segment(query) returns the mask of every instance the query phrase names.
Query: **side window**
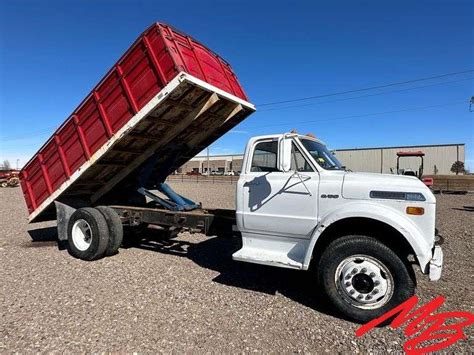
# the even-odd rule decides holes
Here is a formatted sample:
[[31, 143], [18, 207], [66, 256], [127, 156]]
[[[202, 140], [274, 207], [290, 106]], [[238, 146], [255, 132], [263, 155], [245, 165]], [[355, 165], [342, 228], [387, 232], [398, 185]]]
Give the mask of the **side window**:
[[251, 168], [251, 172], [273, 172], [278, 171], [277, 165], [278, 159], [278, 141], [259, 142], [255, 147], [253, 155]]
[[291, 167], [292, 172], [293, 171], [306, 172], [314, 172], [314, 170], [301, 152], [295, 144], [292, 144], [292, 150]]

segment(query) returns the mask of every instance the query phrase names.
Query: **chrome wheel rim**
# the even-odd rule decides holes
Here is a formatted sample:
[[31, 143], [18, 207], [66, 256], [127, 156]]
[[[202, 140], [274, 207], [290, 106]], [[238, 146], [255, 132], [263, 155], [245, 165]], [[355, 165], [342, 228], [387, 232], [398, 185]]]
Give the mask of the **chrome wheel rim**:
[[376, 309], [381, 307], [387, 303], [393, 295], [394, 287], [393, 276], [385, 265], [377, 259], [367, 255], [353, 255], [342, 260], [336, 269], [335, 278], [336, 287], [338, 292], [345, 301], [355, 307], [362, 309]]

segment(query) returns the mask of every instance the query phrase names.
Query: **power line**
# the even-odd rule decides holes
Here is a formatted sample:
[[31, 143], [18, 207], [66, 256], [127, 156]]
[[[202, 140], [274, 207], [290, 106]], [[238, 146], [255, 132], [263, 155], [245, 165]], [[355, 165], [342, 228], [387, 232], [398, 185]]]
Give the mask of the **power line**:
[[366, 91], [400, 85], [429, 80], [451, 76], [457, 75], [474, 72], [474, 69], [469, 70], [461, 71], [449, 73], [428, 77], [421, 78], [398, 82], [391, 83], [363, 88], [344, 91], [326, 94], [305, 97], [287, 100], [279, 101], [257, 104], [257, 106], [265, 106], [276, 105], [286, 103], [296, 102], [310, 100], [315, 99], [352, 93]]
[[248, 129], [253, 128], [262, 128], [267, 127], [282, 126], [300, 124], [323, 122], [350, 119], [359, 118], [382, 115], [397, 113], [411, 111], [421, 110], [449, 106], [463, 103], [464, 105], [466, 102], [465, 100], [461, 101], [452, 102], [436, 105], [418, 107], [408, 108], [396, 110], [371, 113], [355, 115], [347, 116], [336, 117], [327, 119], [306, 121], [292, 122], [277, 124], [264, 125], [256, 126], [244, 127]]
[[[401, 92], [419, 89], [436, 86], [460, 82], [472, 80], [474, 79], [474, 77], [437, 83], [396, 90], [393, 90], [377, 93], [357, 96], [353, 97], [336, 99], [332, 100], [309, 103], [305, 104], [286, 106], [281, 107], [271, 108], [260, 110], [257, 112], [263, 112], [279, 110], [283, 110], [295, 108], [312, 106], [322, 104], [344, 101], [352, 100], [361, 98], [377, 96]], [[23, 132], [21, 135], [17, 135], [1, 137], [2, 142], [17, 141], [22, 139], [26, 134], [32, 134], [49, 133], [54, 128], [59, 127], [56, 125], [54, 126], [49, 126], [39, 130]]]
[[[324, 122], [336, 120], [342, 120], [356, 118], [360, 118], [372, 116], [383, 115], [387, 114], [403, 112], [419, 110], [434, 108], [448, 106], [462, 103], [466, 103], [466, 101], [458, 101], [437, 105], [425, 106], [421, 107], [409, 108], [391, 111], [387, 111], [374, 113], [370, 113], [358, 115], [345, 116], [319, 120], [303, 121], [287, 123], [265, 125], [245, 127], [248, 129], [255, 128], [260, 128], [278, 126], [283, 126], [293, 124], [302, 124], [309, 123]], [[353, 98], [348, 98], [344, 99], [327, 101], [328, 102], [340, 101], [354, 99], [359, 98], [358, 96]], [[30, 144], [28, 145], [21, 145], [24, 147], [38, 145], [36, 144]], [[15, 141], [19, 139], [10, 139], [6, 140], [2, 139], [4, 141]], [[301, 107], [299, 106], [283, 107], [282, 109], [297, 107]], [[377, 95], [376, 93], [372, 95], [365, 95], [359, 97], [373, 96]], [[275, 109], [270, 109], [266, 111], [277, 110]], [[326, 103], [325, 101], [320, 103]], [[464, 80], [469, 80], [468, 78]]]
[[[387, 84], [364, 88], [351, 90], [340, 92], [308, 97], [282, 101], [260, 104], [256, 106], [267, 106], [302, 101], [345, 94], [371, 90], [417, 82], [457, 75], [474, 72], [474, 68], [473, 70], [469, 70], [450, 73], [434, 76]], [[473, 77], [469, 78], [445, 82], [431, 84], [422, 86], [414, 87], [371, 94], [333, 100], [300, 105], [294, 105], [290, 106], [266, 109], [260, 110], [260, 112], [295, 108], [320, 104], [357, 99], [361, 98], [381, 95], [424, 88], [434, 86], [447, 84], [474, 79]], [[49, 133], [52, 129], [57, 127], [57, 125], [51, 126], [35, 131], [25, 131], [20, 135], [5, 136], [0, 138], [3, 142], [16, 141], [28, 134], [36, 134]]]
[[270, 111], [290, 109], [294, 108], [305, 107], [335, 102], [345, 101], [357, 99], [361, 98], [377, 96], [407, 91], [419, 89], [441, 85], [455, 83], [464, 81], [473, 80], [474, 76], [469, 78], [463, 79], [445, 82], [437, 83], [426, 85], [413, 87], [409, 88], [394, 90], [371, 94], [357, 96], [353, 97], [336, 99], [327, 101], [322, 101], [304, 104], [295, 105], [271, 108], [260, 110], [258, 112], [265, 112]]

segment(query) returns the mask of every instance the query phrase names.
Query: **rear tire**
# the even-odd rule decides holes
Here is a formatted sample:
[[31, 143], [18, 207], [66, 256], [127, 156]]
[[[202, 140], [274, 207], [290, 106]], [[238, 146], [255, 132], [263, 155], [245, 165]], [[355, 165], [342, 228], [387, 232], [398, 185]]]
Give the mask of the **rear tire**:
[[360, 235], [352, 235], [342, 237], [330, 243], [321, 256], [317, 270], [319, 282], [322, 286], [327, 296], [336, 309], [349, 318], [357, 322], [365, 323], [384, 314], [413, 295], [415, 288], [415, 283], [408, 265], [392, 250], [381, 242], [374, 238]]
[[88, 261], [95, 260], [103, 256], [107, 248], [109, 237], [109, 231], [106, 220], [100, 211], [93, 208], [87, 207], [77, 209], [71, 216], [68, 223], [68, 250], [71, 255], [77, 258]]
[[123, 240], [123, 227], [122, 222], [119, 216], [112, 208], [105, 206], [100, 206], [95, 208], [104, 216], [108, 226], [109, 236], [108, 245], [105, 252], [105, 256], [111, 256], [117, 254], [119, 249], [122, 244]]

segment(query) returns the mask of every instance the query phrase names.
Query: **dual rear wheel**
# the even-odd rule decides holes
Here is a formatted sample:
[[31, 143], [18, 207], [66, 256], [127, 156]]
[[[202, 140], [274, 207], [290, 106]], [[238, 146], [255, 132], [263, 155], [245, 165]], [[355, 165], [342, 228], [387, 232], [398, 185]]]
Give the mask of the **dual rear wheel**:
[[123, 230], [122, 223], [117, 213], [109, 207], [104, 206], [100, 206], [96, 208], [87, 207], [77, 209], [71, 216], [68, 223], [68, 250], [71, 255], [80, 259], [89, 261], [98, 259], [104, 256], [110, 256], [116, 254], [123, 240]]

